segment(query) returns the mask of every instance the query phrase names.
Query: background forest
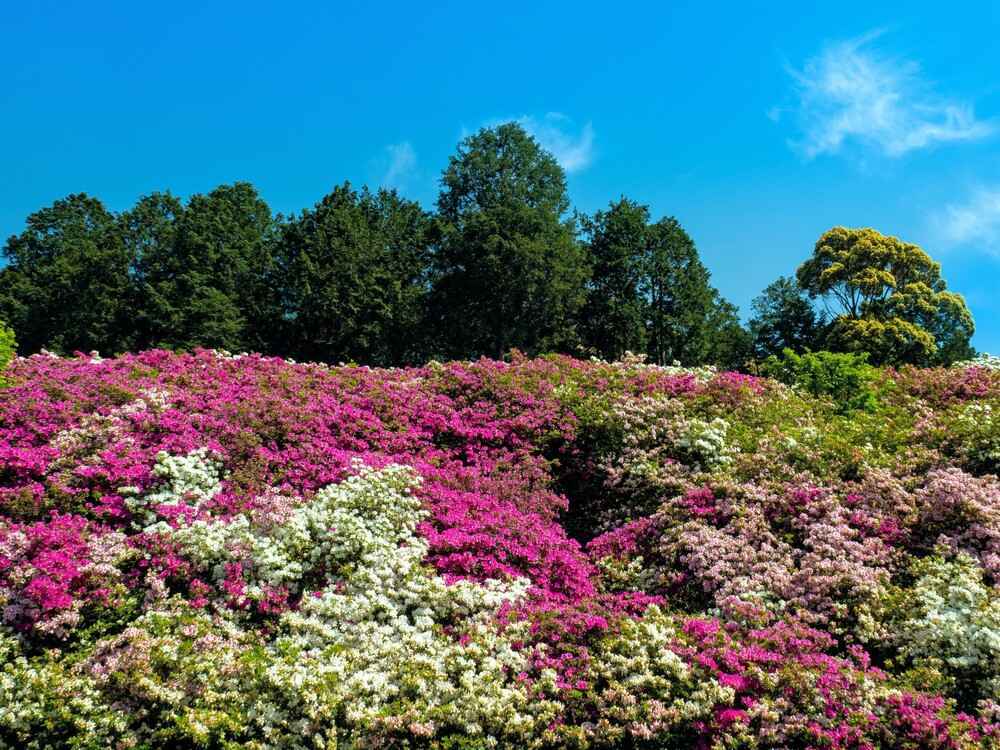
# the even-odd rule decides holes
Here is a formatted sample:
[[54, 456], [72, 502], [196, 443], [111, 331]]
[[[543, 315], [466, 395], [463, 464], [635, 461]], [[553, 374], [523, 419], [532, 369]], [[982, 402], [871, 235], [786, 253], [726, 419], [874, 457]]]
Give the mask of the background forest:
[[571, 210], [563, 167], [516, 122], [485, 128], [461, 142], [442, 174], [434, 212], [389, 190], [356, 189], [346, 182], [297, 215], [274, 215], [252, 184], [239, 182], [182, 200], [169, 192], [148, 194], [126, 211], [114, 214], [95, 197], [75, 193], [29, 215], [25, 231], [8, 239], [0, 279], [0, 317], [10, 324], [22, 353], [92, 351], [110, 354], [154, 348], [254, 351], [301, 360], [395, 366], [442, 358], [502, 357], [513, 348], [531, 354], [558, 352], [615, 359], [629, 351], [646, 353], [653, 364], [713, 364], [740, 370], [786, 349], [866, 352], [874, 364], [945, 364], [971, 356], [972, 318], [962, 298], [947, 291], [938, 265], [918, 247], [871, 230], [832, 229], [821, 237], [794, 277], [779, 278], [755, 300], [747, 327], [741, 324], [737, 308], [718, 293], [691, 237], [674, 217], [654, 217], [643, 203], [623, 195], [590, 216]]

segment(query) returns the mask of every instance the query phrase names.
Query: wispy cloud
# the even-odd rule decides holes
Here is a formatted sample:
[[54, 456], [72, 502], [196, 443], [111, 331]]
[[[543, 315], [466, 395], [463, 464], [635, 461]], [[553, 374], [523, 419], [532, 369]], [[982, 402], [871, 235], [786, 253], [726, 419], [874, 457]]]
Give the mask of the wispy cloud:
[[966, 202], [946, 205], [942, 211], [933, 217], [932, 221], [943, 243], [955, 247], [975, 247], [996, 254], [1000, 254], [1000, 186], [988, 188], [979, 188], [973, 192]]
[[801, 130], [801, 136], [789, 142], [807, 158], [838, 153], [851, 144], [891, 157], [896, 157], [941, 143], [973, 140], [985, 137], [996, 130], [996, 123], [977, 119], [972, 104], [936, 94], [923, 78], [918, 62], [891, 56], [878, 49], [875, 43], [883, 34], [880, 30], [857, 38], [830, 43], [816, 56], [806, 61], [801, 69], [789, 68], [794, 84], [796, 106], [775, 107], [767, 115], [777, 122], [792, 114]]
[[595, 135], [592, 123], [588, 121], [581, 127], [577, 128], [573, 120], [566, 115], [558, 112], [550, 112], [541, 117], [530, 115], [522, 115], [518, 117], [496, 118], [486, 124], [491, 127], [508, 122], [516, 122], [535, 138], [542, 147], [551, 153], [567, 173], [579, 172], [586, 168], [593, 162], [595, 155], [594, 143]]
[[386, 152], [388, 164], [381, 179], [382, 186], [402, 188], [414, 172], [417, 162], [416, 152], [408, 141], [392, 144], [386, 147]]

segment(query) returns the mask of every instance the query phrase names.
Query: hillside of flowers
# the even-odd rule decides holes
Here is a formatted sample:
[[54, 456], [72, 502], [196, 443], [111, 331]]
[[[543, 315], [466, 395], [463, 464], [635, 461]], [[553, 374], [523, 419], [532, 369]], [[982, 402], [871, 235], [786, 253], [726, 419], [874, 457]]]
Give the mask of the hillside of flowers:
[[1000, 749], [1000, 366], [989, 358], [947, 369], [870, 369], [841, 388], [733, 373], [559, 357], [440, 364], [404, 369], [336, 367], [201, 350], [188, 355], [157, 351], [119, 357], [35, 355], [12, 362], [0, 400], [0, 746], [23, 748], [619, 748]]

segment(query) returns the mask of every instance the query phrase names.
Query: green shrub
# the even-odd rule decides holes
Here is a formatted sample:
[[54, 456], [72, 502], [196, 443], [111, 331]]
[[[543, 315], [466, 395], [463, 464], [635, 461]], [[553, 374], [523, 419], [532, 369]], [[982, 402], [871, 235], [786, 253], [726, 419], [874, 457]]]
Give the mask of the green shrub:
[[868, 355], [864, 353], [807, 352], [801, 356], [789, 349], [784, 349], [781, 359], [773, 355], [762, 363], [762, 373], [788, 384], [795, 386], [816, 397], [830, 397], [841, 414], [857, 410], [874, 411], [878, 404], [878, 370], [867, 363]]
[[0, 321], [0, 386], [8, 384], [3, 374], [16, 352], [16, 343], [14, 333], [3, 321]]

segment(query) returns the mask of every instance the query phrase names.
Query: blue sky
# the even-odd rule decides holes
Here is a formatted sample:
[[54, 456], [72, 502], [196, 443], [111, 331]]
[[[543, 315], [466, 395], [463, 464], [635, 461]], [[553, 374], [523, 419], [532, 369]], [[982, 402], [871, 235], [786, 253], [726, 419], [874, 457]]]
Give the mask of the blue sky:
[[184, 196], [236, 180], [252, 181], [275, 211], [288, 213], [312, 204], [339, 181], [392, 185], [430, 206], [440, 173], [459, 138], [485, 124], [517, 118], [556, 154], [567, 170], [573, 205], [589, 213], [623, 194], [650, 205], [655, 216], [674, 214], [691, 233], [720, 290], [746, 313], [751, 299], [778, 275], [792, 273], [830, 225], [870, 226], [920, 244], [942, 262], [950, 287], [965, 294], [977, 321], [976, 346], [1000, 353], [1000, 20], [996, 3], [836, 2], [817, 8], [779, 0], [763, 3], [338, 3], [84, 3], [62, 2], [7, 3], [0, 12], [4, 41], [0, 48], [0, 225], [3, 237], [21, 230], [26, 214], [70, 192], [87, 191], [118, 211], [150, 191], [167, 189]]

